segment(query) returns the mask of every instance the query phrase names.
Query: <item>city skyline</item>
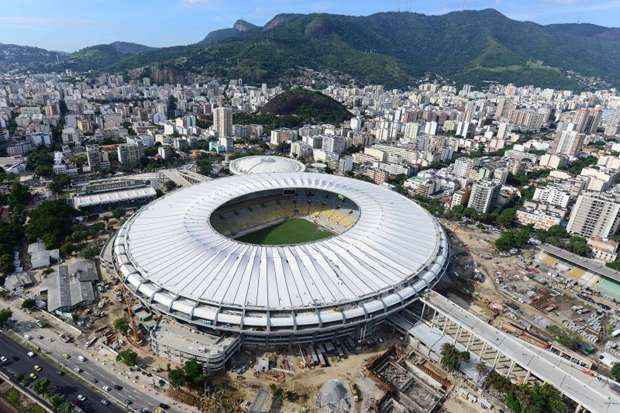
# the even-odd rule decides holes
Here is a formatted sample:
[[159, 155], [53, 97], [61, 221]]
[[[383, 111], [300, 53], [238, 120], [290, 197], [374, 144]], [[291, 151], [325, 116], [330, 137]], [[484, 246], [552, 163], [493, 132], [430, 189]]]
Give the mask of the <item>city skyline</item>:
[[498, 0], [442, 1], [426, 4], [410, 0], [392, 0], [379, 3], [368, 1], [310, 1], [304, 0], [286, 1], [280, 0], [266, 1], [178, 0], [140, 0], [128, 4], [119, 0], [105, 2], [97, 0], [85, 8], [82, 0], [67, 0], [60, 6], [57, 0], [19, 0], [6, 3], [0, 15], [0, 43], [34, 46], [51, 50], [72, 51], [97, 44], [125, 41], [160, 47], [189, 44], [198, 42], [211, 31], [232, 26], [236, 20], [242, 19], [261, 26], [278, 13], [310, 13], [319, 12], [355, 15], [367, 15], [383, 11], [407, 11], [435, 15], [461, 10], [493, 8], [515, 20], [532, 21], [541, 24], [564, 23], [588, 23], [611, 27], [616, 26], [620, 12], [620, 0], [529, 0], [518, 3]]

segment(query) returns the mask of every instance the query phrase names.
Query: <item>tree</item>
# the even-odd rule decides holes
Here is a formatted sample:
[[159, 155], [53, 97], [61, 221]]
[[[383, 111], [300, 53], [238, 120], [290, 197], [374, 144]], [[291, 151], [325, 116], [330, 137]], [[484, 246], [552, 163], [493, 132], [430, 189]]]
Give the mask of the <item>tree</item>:
[[119, 208], [115, 208], [112, 212], [113, 217], [117, 219], [120, 219], [125, 213], [125, 211], [123, 209]]
[[30, 198], [30, 194], [27, 187], [17, 182], [13, 182], [11, 186], [11, 192], [9, 193], [8, 200], [9, 205], [14, 208], [20, 206], [26, 206], [28, 203]]
[[124, 318], [120, 318], [115, 320], [113, 324], [115, 329], [120, 332], [126, 335], [129, 330], [129, 325], [128, 321]]
[[591, 251], [590, 247], [589, 247], [585, 238], [578, 236], [572, 236], [569, 240], [568, 245], [568, 249], [572, 252], [576, 254], [584, 257], [588, 257], [590, 255]]
[[58, 394], [53, 394], [48, 397], [49, 402], [56, 410], [56, 411], [66, 402], [65, 398], [62, 395]]
[[26, 309], [30, 309], [28, 310], [35, 308], [36, 304], [36, 302], [35, 300], [31, 298], [28, 298], [24, 300], [21, 305], [21, 308]]
[[80, 257], [87, 259], [92, 259], [98, 256], [100, 251], [98, 247], [94, 245], [92, 245], [85, 248], [83, 248], [80, 252]]
[[178, 388], [184, 386], [186, 383], [185, 373], [183, 369], [173, 369], [168, 373], [168, 377], [170, 382], [173, 387]]
[[5, 275], [11, 274], [15, 269], [14, 262], [12, 254], [7, 253], [5, 254], [0, 255], [0, 273], [4, 274]]
[[213, 166], [211, 159], [208, 157], [203, 157], [196, 162], [196, 165], [198, 169], [198, 172], [203, 175], [209, 176], [212, 174]]
[[177, 188], [178, 187], [176, 183], [170, 180], [165, 182], [164, 186], [167, 192], [169, 192]]
[[42, 239], [48, 249], [58, 248], [71, 233], [73, 219], [79, 213], [62, 200], [55, 200], [53, 201], [46, 201], [42, 203], [30, 212], [30, 220], [26, 227], [26, 232], [30, 241], [35, 241], [38, 239]]
[[58, 194], [62, 193], [67, 186], [71, 183], [71, 178], [67, 175], [64, 174], [54, 175], [52, 182], [48, 185], [50, 189], [53, 193]]
[[12, 315], [12, 311], [9, 309], [1, 309], [0, 312], [0, 327], [4, 327], [9, 320], [11, 319]]
[[516, 215], [516, 209], [514, 208], [507, 208], [502, 211], [499, 215], [496, 220], [497, 224], [503, 227], [507, 227], [511, 224], [514, 219]]
[[39, 378], [34, 382], [33, 387], [36, 392], [42, 395], [46, 394], [49, 388], [50, 384], [50, 383], [49, 379], [45, 378]]
[[122, 362], [128, 366], [132, 366], [136, 365], [137, 361], [137, 353], [132, 350], [128, 349], [118, 353], [116, 360]]
[[470, 359], [470, 353], [467, 351], [460, 352], [454, 345], [447, 343], [442, 346], [441, 353], [441, 364], [449, 370], [455, 371], [459, 369], [461, 362], [468, 362]]
[[611, 377], [616, 381], [620, 382], [620, 363], [614, 363], [614, 364], [611, 370]]
[[184, 369], [186, 381], [191, 387], [198, 388], [202, 387], [207, 378], [207, 376], [204, 372], [203, 366], [195, 359], [185, 361]]

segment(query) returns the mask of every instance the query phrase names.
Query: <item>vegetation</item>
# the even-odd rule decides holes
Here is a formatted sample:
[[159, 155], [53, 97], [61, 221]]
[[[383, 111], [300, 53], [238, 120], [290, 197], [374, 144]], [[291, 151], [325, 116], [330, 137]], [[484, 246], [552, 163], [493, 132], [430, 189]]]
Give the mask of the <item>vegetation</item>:
[[206, 176], [211, 176], [213, 172], [213, 163], [211, 158], [206, 156], [202, 156], [196, 163], [196, 165], [198, 169], [198, 173], [199, 173]]
[[554, 225], [547, 230], [536, 230], [530, 226], [517, 229], [511, 229], [503, 231], [500, 236], [495, 242], [495, 247], [500, 251], [508, 251], [514, 248], [522, 248], [528, 243], [529, 239], [533, 237], [544, 243], [548, 243], [567, 250], [575, 254], [585, 257], [590, 257], [591, 250], [587, 243], [586, 239], [580, 236], [568, 234], [564, 228], [558, 225]]
[[63, 69], [125, 71], [142, 68], [136, 76], [152, 76], [155, 71], [170, 80], [181, 79], [187, 71], [200, 72], [219, 77], [240, 78], [250, 82], [276, 81], [302, 67], [348, 75], [365, 83], [384, 84], [389, 87], [411, 84], [414, 77], [433, 72], [458, 82], [481, 85], [488, 81], [573, 89], [579, 86], [578, 77], [567, 73], [572, 70], [584, 76], [599, 76], [617, 86], [620, 78], [619, 40], [612, 29], [590, 25], [557, 24], [545, 26], [512, 20], [492, 9], [455, 12], [439, 16], [433, 16], [404, 12], [379, 13], [360, 17], [325, 14], [282, 14], [275, 17], [262, 28], [248, 30], [237, 27], [213, 32], [202, 42], [192, 45], [153, 49], [134, 44], [118, 43], [89, 47], [69, 55], [37, 49], [0, 44], [0, 67], [59, 71]]
[[491, 371], [487, 376], [485, 382], [485, 386], [493, 389], [498, 392], [511, 412], [516, 413], [544, 412], [555, 413], [565, 413], [570, 411], [568, 402], [563, 397], [561, 393], [548, 383], [533, 386], [525, 384], [518, 385], [514, 384], [508, 379], [495, 371]]
[[572, 350], [576, 351], [580, 351], [584, 343], [582, 339], [575, 333], [570, 331], [554, 325], [551, 325], [546, 328], [554, 337], [560, 344]]
[[[616, 260], [612, 262], [606, 263], [606, 266], [617, 271], [620, 271], [620, 260], [618, 259], [616, 259]], [[0, 270], [1, 272], [1, 268]]]
[[614, 363], [614, 364], [611, 370], [611, 377], [616, 381], [620, 382], [620, 363]]
[[280, 245], [295, 244], [315, 241], [325, 238], [330, 237], [332, 233], [323, 229], [309, 221], [304, 219], [290, 219], [286, 221], [248, 234], [237, 239], [240, 241], [253, 244], [264, 245]]
[[21, 307], [22, 309], [26, 309], [30, 310], [35, 308], [36, 306], [36, 302], [35, 300], [31, 298], [27, 298], [22, 302]]
[[41, 176], [48, 177], [52, 176], [53, 171], [52, 167], [53, 163], [53, 157], [52, 153], [49, 149], [44, 146], [40, 146], [40, 147], [29, 153], [27, 158], [26, 169], [35, 173], [36, 175]]
[[26, 227], [26, 234], [31, 242], [41, 239], [44, 243], [46, 248], [51, 249], [60, 247], [72, 232], [72, 225], [73, 219], [79, 213], [62, 200], [56, 200], [54, 201], [46, 201], [42, 203], [30, 212], [30, 220]]
[[174, 369], [170, 370], [168, 375], [170, 382], [173, 387], [180, 387], [187, 386], [193, 389], [202, 389], [208, 380], [208, 376], [204, 371], [203, 367], [197, 360], [193, 359], [185, 362], [182, 368]]
[[449, 370], [454, 371], [458, 370], [461, 362], [468, 362], [470, 359], [470, 353], [467, 351], [460, 351], [452, 344], [447, 343], [442, 346], [441, 353], [441, 364]]
[[65, 174], [53, 175], [52, 181], [49, 185], [49, 189], [56, 194], [61, 194], [65, 189], [65, 188], [69, 186], [71, 182], [71, 178]]
[[127, 365], [128, 366], [135, 366], [137, 362], [137, 353], [132, 350], [128, 349], [119, 352], [116, 358], [116, 360], [121, 362]]
[[593, 156], [589, 156], [587, 157], [578, 159], [569, 165], [565, 165], [559, 168], [560, 169], [568, 172], [574, 175], [579, 175], [583, 169], [589, 166], [593, 165], [597, 163], [597, 158]]
[[116, 330], [126, 335], [129, 330], [129, 324], [126, 318], [119, 318], [114, 321], [113, 325], [115, 329]]
[[12, 316], [12, 311], [9, 309], [0, 309], [0, 327], [4, 327], [11, 318]]
[[298, 122], [296, 126], [310, 123], [314, 124], [325, 123], [333, 123], [337, 124], [349, 120], [352, 116], [350, 112], [340, 103], [331, 98], [321, 93], [297, 87], [295, 87], [276, 96], [261, 108], [261, 114], [290, 117]]

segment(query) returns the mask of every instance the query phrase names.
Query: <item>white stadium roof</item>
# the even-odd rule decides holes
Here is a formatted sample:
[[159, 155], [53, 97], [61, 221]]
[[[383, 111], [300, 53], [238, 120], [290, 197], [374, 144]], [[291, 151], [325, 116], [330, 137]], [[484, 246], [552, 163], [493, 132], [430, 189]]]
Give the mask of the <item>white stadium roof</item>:
[[236, 175], [241, 175], [269, 173], [284, 173], [301, 172], [305, 171], [305, 165], [299, 161], [289, 158], [277, 156], [249, 156], [236, 159], [232, 161], [229, 166], [230, 171]]
[[[224, 325], [241, 330], [287, 328], [336, 322], [341, 323], [380, 312], [384, 314], [418, 295], [441, 275], [447, 262], [448, 250], [445, 234], [434, 218], [417, 204], [393, 191], [363, 181], [323, 174], [299, 173], [279, 173], [223, 178], [176, 191], [145, 206], [126, 223], [117, 235], [114, 247], [115, 263], [128, 286], [141, 298], [158, 305], [159, 309], [210, 326]], [[210, 214], [229, 200], [259, 191], [292, 188], [318, 189], [341, 194], [357, 204], [360, 210], [360, 218], [349, 230], [333, 237], [309, 243], [286, 246], [262, 246], [243, 243], [220, 234], [210, 224]]]

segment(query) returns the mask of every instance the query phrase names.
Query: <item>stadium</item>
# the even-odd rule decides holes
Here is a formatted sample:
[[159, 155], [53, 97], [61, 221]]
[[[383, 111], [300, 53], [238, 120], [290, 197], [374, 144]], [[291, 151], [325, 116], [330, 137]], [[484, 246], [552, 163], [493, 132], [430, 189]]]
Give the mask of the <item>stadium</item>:
[[392, 313], [405, 307], [440, 279], [448, 263], [448, 247], [446, 235], [436, 220], [419, 205], [391, 190], [359, 180], [323, 174], [305, 173], [267, 173], [222, 178], [175, 191], [143, 207], [122, 226], [113, 243], [113, 262], [126, 285], [146, 306], [212, 333], [232, 333], [241, 335], [245, 343], [277, 345], [325, 340], [341, 336], [363, 337]]
[[306, 168], [304, 164], [294, 159], [285, 157], [277, 156], [258, 155], [256, 156], [248, 156], [239, 158], [231, 161], [229, 167], [230, 172], [236, 175], [245, 175], [263, 173], [277, 173], [300, 172], [304, 172]]

